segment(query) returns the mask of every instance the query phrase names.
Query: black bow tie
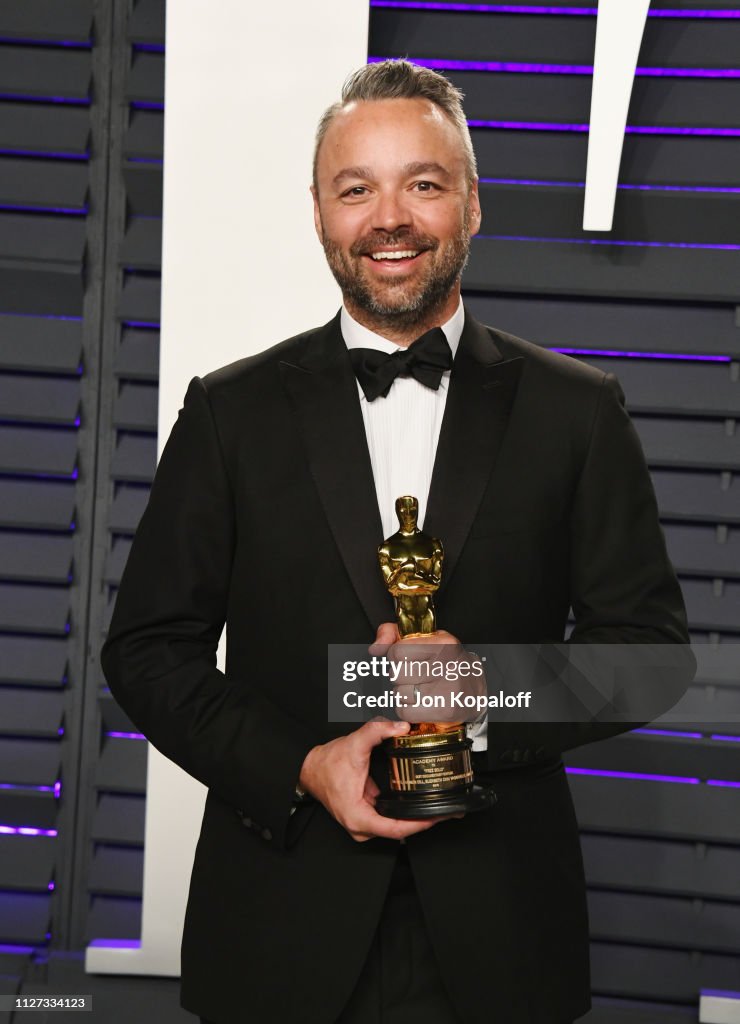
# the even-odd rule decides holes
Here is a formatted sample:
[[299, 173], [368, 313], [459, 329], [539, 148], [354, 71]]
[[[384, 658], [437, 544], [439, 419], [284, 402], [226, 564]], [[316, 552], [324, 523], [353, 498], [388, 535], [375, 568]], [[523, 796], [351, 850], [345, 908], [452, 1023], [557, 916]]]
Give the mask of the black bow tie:
[[368, 401], [372, 402], [379, 396], [387, 397], [392, 384], [398, 376], [412, 376], [422, 384], [434, 390], [438, 389], [444, 372], [452, 368], [453, 360], [452, 351], [444, 333], [439, 326], [426, 333], [406, 348], [390, 355], [377, 350], [364, 348], [351, 348], [349, 353], [355, 375]]

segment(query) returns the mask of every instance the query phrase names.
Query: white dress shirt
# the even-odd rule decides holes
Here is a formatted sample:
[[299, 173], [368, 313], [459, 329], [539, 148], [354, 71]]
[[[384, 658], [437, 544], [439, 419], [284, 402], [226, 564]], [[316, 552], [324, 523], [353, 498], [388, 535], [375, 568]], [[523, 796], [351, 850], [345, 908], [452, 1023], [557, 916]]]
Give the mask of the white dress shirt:
[[[423, 528], [436, 452], [449, 388], [450, 371], [445, 371], [437, 391], [422, 384], [411, 376], [395, 378], [386, 399], [381, 396], [369, 403], [358, 382], [358, 395], [364, 423], [384, 537], [389, 537], [400, 528], [395, 509], [395, 500], [402, 495], [414, 495], [419, 501], [418, 526]], [[342, 334], [348, 349], [359, 348], [375, 349], [390, 355], [403, 348], [357, 323], [343, 305], [340, 320]], [[447, 339], [454, 359], [459, 344], [465, 316], [461, 299], [455, 313], [441, 328]], [[487, 749], [486, 722], [469, 728], [474, 751]]]

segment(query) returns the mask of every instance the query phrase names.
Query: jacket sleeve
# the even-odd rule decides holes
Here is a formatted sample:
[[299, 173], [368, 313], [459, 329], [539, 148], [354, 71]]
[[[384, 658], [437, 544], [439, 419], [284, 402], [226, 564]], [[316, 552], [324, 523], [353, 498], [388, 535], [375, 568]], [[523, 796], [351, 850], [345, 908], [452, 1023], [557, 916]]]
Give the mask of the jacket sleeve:
[[229, 678], [216, 667], [217, 647], [225, 620], [235, 540], [235, 523], [233, 495], [205, 384], [194, 377], [160, 461], [146, 511], [141, 519], [121, 582], [108, 637], [101, 654], [102, 668], [114, 697], [145, 736], [161, 752], [209, 788], [215, 795], [258, 823], [263, 836], [282, 846], [290, 841], [291, 801], [304, 757], [315, 742], [305, 727], [270, 701], [248, 678]]
[[[610, 373], [603, 378], [584, 459], [574, 493], [570, 517], [570, 596], [575, 622], [568, 644], [543, 645], [538, 657], [533, 683], [546, 691], [551, 703], [547, 723], [512, 725], [498, 734], [506, 749], [497, 751], [489, 738], [489, 765], [494, 768], [497, 762], [538, 760], [578, 746], [627, 731], [666, 712], [679, 700], [694, 677], [696, 662], [690, 648], [686, 613], [681, 590], [666, 550], [652, 483], [638, 435], [625, 408], [623, 392], [616, 377]], [[585, 715], [579, 695], [585, 695], [593, 714]], [[611, 653], [606, 645], [637, 645]], [[593, 679], [607, 680], [606, 687], [593, 686]], [[563, 709], [562, 721], [557, 719], [557, 708]], [[577, 714], [566, 714], [578, 705]], [[606, 697], [599, 708], [600, 693]]]

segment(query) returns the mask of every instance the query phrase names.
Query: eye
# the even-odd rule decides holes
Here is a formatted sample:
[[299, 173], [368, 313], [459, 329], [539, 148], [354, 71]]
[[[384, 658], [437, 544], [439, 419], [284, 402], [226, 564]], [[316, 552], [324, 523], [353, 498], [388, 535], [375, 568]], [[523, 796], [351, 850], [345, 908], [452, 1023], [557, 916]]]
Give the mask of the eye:
[[438, 190], [439, 186], [435, 183], [430, 181], [420, 181], [416, 182], [414, 187], [421, 192], [430, 192], [434, 190]]
[[360, 197], [366, 194], [367, 190], [365, 186], [361, 186], [357, 185], [359, 186], [354, 186], [342, 193], [342, 197]]

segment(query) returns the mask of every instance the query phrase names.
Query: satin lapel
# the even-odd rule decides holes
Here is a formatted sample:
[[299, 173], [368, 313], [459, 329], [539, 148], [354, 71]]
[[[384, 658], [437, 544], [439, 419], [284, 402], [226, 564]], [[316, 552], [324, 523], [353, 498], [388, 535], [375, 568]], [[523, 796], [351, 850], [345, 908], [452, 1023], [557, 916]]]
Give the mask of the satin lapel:
[[473, 319], [466, 310], [465, 324], [450, 379], [450, 387], [438, 444], [423, 531], [441, 539], [445, 550], [441, 589], [445, 588], [455, 567], [479, 507], [505, 433], [523, 365], [523, 358], [504, 359], [494, 340], [495, 334]]
[[393, 619], [392, 603], [383, 583], [378, 564], [377, 549], [384, 538], [356, 382], [342, 336], [338, 316], [322, 332], [306, 342], [306, 351], [297, 362], [280, 362], [281, 375], [295, 412], [311, 470], [323, 508], [351, 581], [372, 626]]

